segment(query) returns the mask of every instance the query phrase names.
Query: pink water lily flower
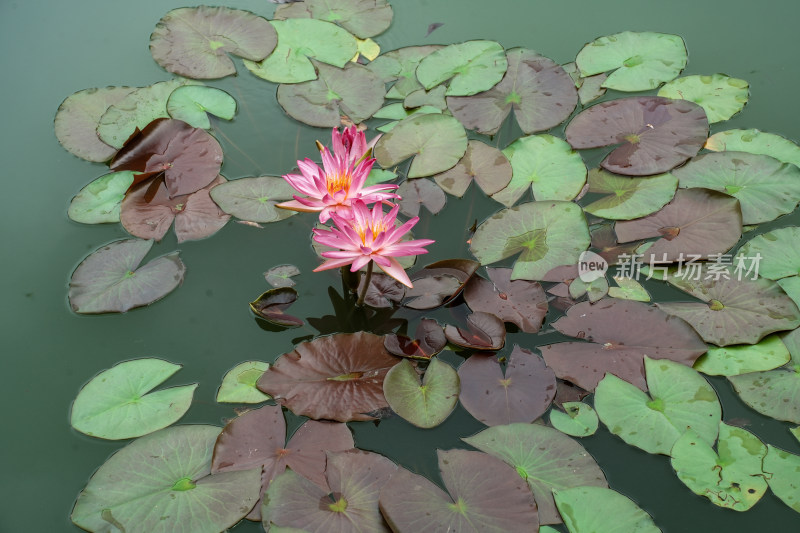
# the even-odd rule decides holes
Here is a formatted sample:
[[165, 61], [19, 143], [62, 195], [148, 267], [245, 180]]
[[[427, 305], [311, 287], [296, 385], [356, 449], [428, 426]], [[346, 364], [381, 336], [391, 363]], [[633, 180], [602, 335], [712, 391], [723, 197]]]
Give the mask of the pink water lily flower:
[[412, 287], [411, 281], [395, 257], [424, 254], [428, 251], [423, 247], [436, 242], [429, 239], [420, 239], [404, 241], [399, 241], [420, 220], [416, 216], [398, 227], [394, 226], [399, 206], [395, 206], [385, 215], [383, 211], [383, 202], [375, 204], [371, 212], [363, 201], [355, 200], [352, 206], [352, 218], [345, 218], [334, 212], [331, 216], [336, 226], [329, 229], [314, 229], [314, 241], [339, 250], [323, 252], [321, 255], [328, 260], [314, 270], [315, 272], [350, 265], [353, 273], [373, 261], [387, 274], [408, 287]]
[[363, 131], [358, 131], [355, 126], [350, 126], [340, 133], [335, 127], [332, 132], [332, 153], [325, 147], [319, 146], [323, 164], [322, 168], [308, 158], [297, 162], [301, 174], [289, 174], [282, 176], [290, 185], [306, 197], [295, 195], [293, 200], [277, 204], [280, 208], [306, 212], [319, 212], [319, 221], [325, 223], [333, 213], [337, 213], [342, 217], [348, 218], [352, 216], [350, 210], [354, 201], [359, 200], [369, 204], [379, 201], [400, 198], [390, 191], [396, 189], [397, 185], [385, 184], [363, 187], [376, 159], [368, 157], [369, 152], [377, 141], [378, 137], [367, 143]]

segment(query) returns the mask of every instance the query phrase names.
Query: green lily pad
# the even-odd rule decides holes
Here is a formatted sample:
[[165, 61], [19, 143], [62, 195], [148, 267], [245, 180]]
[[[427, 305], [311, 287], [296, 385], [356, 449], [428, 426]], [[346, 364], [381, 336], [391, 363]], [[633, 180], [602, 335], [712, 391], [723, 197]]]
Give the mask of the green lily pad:
[[155, 387], [165, 381], [182, 367], [160, 359], [145, 358], [123, 362], [103, 371], [90, 380], [81, 390], [72, 405], [70, 423], [78, 431], [94, 437], [112, 440], [126, 439], [148, 434], [172, 424], [182, 417], [189, 408], [197, 384], [167, 388], [148, 394]]
[[68, 209], [68, 217], [74, 221], [86, 224], [94, 224], [120, 222], [120, 205], [127, 191], [134, 181], [134, 173], [130, 171], [121, 171], [104, 175], [85, 186], [72, 200]]
[[393, 10], [386, 0], [338, 0], [334, 3], [327, 0], [304, 0], [306, 1], [283, 3], [277, 7], [274, 14], [274, 19], [281, 19], [303, 17], [309, 17], [337, 24], [362, 39], [378, 35], [387, 29], [391, 23], [393, 16]]
[[430, 89], [449, 80], [446, 96], [466, 96], [478, 93], [489, 89], [502, 80], [507, 68], [507, 61], [504, 48], [498, 42], [483, 40], [475, 40], [450, 45], [435, 51], [423, 58], [416, 69], [416, 77], [425, 89]]
[[574, 279], [568, 286], [570, 297], [575, 300], [587, 295], [590, 302], [595, 302], [606, 296], [609, 290], [609, 284], [605, 277], [598, 278], [587, 282], [579, 278]]
[[391, 119], [392, 121], [377, 128], [377, 130], [385, 133], [392, 130], [400, 121], [412, 115], [432, 114], [441, 114], [441, 110], [431, 106], [425, 106], [407, 109], [402, 103], [394, 103], [383, 107], [373, 114], [373, 118]]
[[602, 84], [605, 88], [623, 91], [641, 91], [653, 89], [665, 82], [673, 79], [686, 67], [687, 53], [684, 41], [680, 36], [653, 32], [638, 32], [627, 31], [602, 37], [584, 46], [575, 59], [582, 77], [589, 76], [614, 70]]
[[258, 380], [269, 368], [269, 364], [261, 361], [246, 361], [237, 365], [226, 373], [217, 392], [216, 401], [220, 403], [244, 403], [251, 404], [260, 403], [271, 398], [256, 388], [256, 384]]
[[721, 74], [695, 75], [682, 77], [669, 82], [658, 91], [658, 96], [692, 101], [704, 108], [708, 117], [709, 124], [727, 120], [742, 110], [749, 98], [749, 85], [745, 80], [734, 78]]
[[266, 281], [275, 288], [286, 287], [291, 287], [295, 285], [295, 281], [291, 279], [292, 277], [300, 274], [299, 268], [290, 264], [286, 264], [273, 267], [264, 273]]
[[619, 287], [610, 287], [608, 291], [608, 295], [613, 298], [624, 299], [645, 302], [649, 302], [651, 299], [650, 295], [646, 289], [637, 281], [629, 277], [616, 276], [612, 277]]
[[778, 335], [769, 335], [756, 344], [750, 345], [739, 345], [724, 347], [709, 346], [709, 350], [695, 362], [694, 369], [707, 375], [717, 375], [730, 376], [771, 370], [786, 364], [791, 358], [788, 350]]
[[341, 114], [345, 114], [355, 123], [361, 123], [379, 110], [384, 101], [385, 89], [384, 84], [379, 77], [361, 65], [351, 63], [342, 69], [321, 64], [317, 65], [319, 77], [314, 80], [293, 84], [283, 84], [278, 87], [277, 96], [278, 102], [288, 114], [297, 120], [313, 126], [322, 127], [335, 127], [341, 124]]
[[313, 80], [318, 76], [312, 60], [342, 68], [351, 60], [358, 50], [356, 39], [347, 31], [329, 22], [313, 19], [292, 18], [292, 19], [270, 21], [278, 36], [278, 44], [270, 55], [258, 62], [245, 59], [244, 64], [254, 75], [275, 83], [298, 83]]
[[79, 496], [71, 515], [72, 522], [88, 531], [115, 531], [159, 533], [217, 533], [235, 525], [258, 500], [261, 481], [261, 468], [210, 475], [212, 453], [220, 428], [206, 425], [188, 425], [168, 428], [136, 440], [111, 456], [94, 474]]
[[236, 73], [236, 68], [227, 53], [249, 60], [258, 61], [268, 56], [275, 48], [278, 36], [269, 21], [248, 11], [223, 7], [198, 6], [175, 9], [167, 13], [159, 22], [150, 39], [150, 51], [156, 62], [168, 71], [191, 78], [210, 79], [225, 77]]
[[439, 45], [426, 45], [424, 46], [413, 46], [402, 48], [385, 53], [367, 65], [367, 68], [381, 77], [385, 83], [395, 82], [386, 94], [386, 98], [393, 99], [404, 99], [413, 92], [423, 89], [416, 77], [416, 69], [420, 61], [426, 56], [443, 47]]
[[790, 276], [792, 277], [783, 278], [777, 281], [779, 285], [795, 303], [800, 309], [800, 277], [796, 276]]
[[549, 270], [558, 266], [576, 263], [581, 252], [589, 246], [590, 237], [582, 211], [579, 206], [571, 202], [548, 201], [544, 202], [532, 202], [501, 210], [479, 225], [471, 241], [470, 250], [483, 265], [496, 262], [521, 252], [513, 267], [511, 279], [541, 280]]
[[767, 447], [753, 434], [741, 428], [720, 423], [717, 453], [693, 429], [688, 429], [675, 443], [671, 452], [671, 463], [679, 479], [696, 494], [704, 496], [717, 506], [745, 512], [759, 501], [767, 489], [767, 482], [762, 475], [762, 462], [767, 452]]
[[782, 136], [753, 129], [744, 130], [740, 129], [734, 129], [716, 133], [707, 139], [704, 147], [709, 150], [716, 151], [739, 151], [770, 156], [783, 162], [790, 163], [800, 167], [800, 146]]
[[597, 415], [593, 408], [589, 405], [581, 402], [563, 402], [564, 413], [554, 408], [550, 412], [549, 422], [556, 429], [568, 435], [578, 437], [583, 437], [593, 435], [599, 427], [599, 420]]
[[386, 399], [392, 409], [401, 417], [417, 427], [430, 428], [438, 426], [449, 416], [458, 402], [459, 386], [459, 376], [449, 364], [434, 358], [426, 369], [422, 380], [413, 364], [407, 358], [394, 366], [386, 375], [383, 386]]
[[688, 428], [692, 428], [710, 446], [716, 439], [721, 418], [721, 407], [714, 389], [698, 372], [687, 366], [664, 359], [652, 359], [644, 357], [649, 394], [611, 374], [606, 374], [595, 390], [594, 406], [600, 418], [613, 434], [620, 436], [624, 441], [649, 453], [669, 455], [674, 444]]
[[467, 148], [467, 137], [463, 126], [454, 117], [436, 114], [427, 114], [409, 117], [401, 122], [388, 133], [382, 136], [376, 145], [373, 153], [379, 165], [384, 168], [392, 167], [412, 156], [416, 156], [412, 162], [408, 172], [409, 179], [433, 175], [452, 168], [463, 156]]
[[800, 227], [794, 226], [788, 226], [755, 236], [743, 245], [739, 250], [737, 256], [737, 263], [739, 258], [745, 260], [759, 257], [757, 275], [772, 280], [779, 280], [785, 278], [796, 277], [800, 272], [800, 251], [796, 245], [800, 240]]
[[395, 192], [402, 198], [396, 201], [400, 208], [400, 212], [409, 217], [418, 217], [422, 206], [426, 208], [428, 212], [435, 215], [443, 209], [446, 203], [446, 196], [443, 190], [435, 183], [428, 179], [415, 179], [404, 181]]
[[589, 193], [596, 193], [608, 195], [591, 203], [584, 207], [585, 211], [599, 217], [615, 220], [628, 220], [645, 216], [656, 212], [672, 200], [678, 185], [678, 181], [674, 175], [668, 173], [649, 177], [635, 178], [618, 176], [601, 169], [592, 169], [588, 175]]
[[491, 427], [471, 437], [461, 439], [466, 443], [500, 459], [514, 468], [522, 479], [526, 480], [538, 505], [539, 519], [540, 524], [553, 524], [561, 522], [553, 499], [552, 490], [589, 486], [608, 487], [604, 474], [590, 454], [577, 442], [557, 430], [539, 424], [516, 423], [507, 425]]
[[236, 102], [232, 96], [226, 92], [212, 87], [198, 86], [182, 86], [172, 92], [167, 102], [167, 111], [172, 118], [181, 120], [196, 128], [210, 129], [211, 125], [208, 116], [210, 114], [228, 120], [233, 119], [236, 111]]
[[447, 98], [447, 105], [450, 110], [466, 127], [488, 135], [495, 135], [505, 119], [513, 109], [516, 120], [523, 132], [527, 134], [547, 130], [561, 123], [569, 116], [576, 106], [578, 97], [574, 83], [561, 66], [549, 59], [529, 50], [521, 48], [514, 48], [506, 52], [508, 67], [503, 78], [498, 84], [486, 91], [465, 97], [452, 96]]
[[682, 188], [700, 187], [719, 191], [737, 198], [741, 204], [743, 224], [757, 224], [773, 220], [782, 215], [792, 212], [800, 201], [800, 168], [765, 155], [760, 155], [734, 151], [726, 151], [695, 157], [682, 167], [674, 170], [674, 174], [678, 179]]
[[260, 223], [276, 222], [294, 215], [298, 212], [275, 207], [278, 202], [292, 199], [296, 192], [283, 178], [270, 176], [253, 177], [233, 180], [215, 187], [210, 192], [212, 198], [223, 211], [240, 219]]
[[376, 185], [374, 184], [382, 183], [393, 180], [397, 178], [397, 174], [393, 172], [375, 167], [373, 167], [368, 176], [365, 182], [365, 186]]
[[553, 491], [558, 509], [570, 533], [661, 533], [649, 515], [628, 498], [617, 492], [607, 488], [597, 487], [579, 487], [570, 489], [559, 489]]
[[606, 93], [606, 89], [603, 85], [608, 76], [604, 73], [594, 75], [585, 77], [581, 76], [576, 64], [574, 62], [562, 65], [561, 67], [569, 74], [578, 90], [578, 95], [581, 105], [585, 105], [601, 97]]
[[518, 201], [528, 189], [532, 189], [534, 199], [538, 201], [551, 200], [570, 201], [578, 195], [586, 182], [587, 170], [580, 155], [566, 142], [556, 137], [546, 134], [521, 137], [503, 150], [503, 154], [507, 157], [511, 164], [513, 171], [511, 182], [504, 188], [491, 197], [509, 208]]
[[512, 179], [512, 168], [510, 163], [503, 153], [496, 148], [476, 140], [470, 140], [464, 155], [454, 167], [434, 177], [435, 181], [445, 192], [458, 197], [462, 197], [473, 180], [488, 195], [494, 194], [506, 187]]
[[97, 136], [97, 129], [100, 119], [109, 107], [124, 99], [128, 95], [137, 89], [130, 87], [107, 87], [81, 90], [67, 97], [59, 107], [54, 120], [55, 134], [61, 145], [67, 150], [78, 157], [94, 162], [104, 162], [110, 159], [116, 151], [116, 147], [108, 145]]
[[766, 476], [768, 485], [774, 494], [795, 511], [800, 512], [800, 456], [785, 451], [768, 444], [768, 451], [763, 464], [763, 471]]
[[124, 312], [130, 309], [150, 304], [166, 296], [182, 282], [185, 272], [185, 268], [176, 251], [153, 260], [139, 268], [141, 261], [154, 244], [152, 240], [129, 239], [116, 241], [102, 247], [85, 258], [73, 273], [70, 281], [69, 296], [70, 305], [75, 312], [82, 313]]

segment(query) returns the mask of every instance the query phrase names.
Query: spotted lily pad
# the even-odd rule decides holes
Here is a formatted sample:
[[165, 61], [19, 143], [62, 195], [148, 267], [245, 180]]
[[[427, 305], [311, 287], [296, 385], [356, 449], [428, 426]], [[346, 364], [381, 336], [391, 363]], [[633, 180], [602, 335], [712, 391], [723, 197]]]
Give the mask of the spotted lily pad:
[[791, 358], [790, 353], [778, 335], [769, 335], [756, 344], [737, 345], [724, 347], [709, 346], [708, 352], [699, 358], [694, 365], [695, 369], [707, 375], [717, 375], [730, 376], [771, 370], [786, 364]]
[[534, 135], [520, 138], [504, 149], [503, 153], [511, 163], [513, 174], [510, 183], [491, 197], [506, 206], [510, 206], [517, 202], [528, 189], [532, 189], [534, 199], [538, 201], [551, 200], [571, 200], [578, 195], [586, 182], [586, 168], [580, 155], [564, 141], [551, 135]]
[[314, 19], [292, 18], [290, 19], [269, 21], [278, 34], [278, 44], [269, 56], [262, 60], [245, 60], [244, 64], [254, 75], [275, 83], [298, 83], [317, 79], [316, 67], [311, 60], [341, 68], [345, 66], [356, 53], [358, 49], [356, 39], [347, 31], [329, 22]]
[[220, 207], [223, 211], [240, 219], [253, 222], [264, 223], [279, 221], [296, 214], [296, 212], [275, 207], [278, 202], [292, 199], [296, 192], [283, 178], [270, 176], [263, 176], [251, 178], [243, 178], [230, 181], [214, 188], [211, 192], [211, 197]]
[[536, 531], [538, 527], [537, 509], [533, 497], [522, 479], [514, 475], [513, 470], [496, 458], [479, 452], [464, 450], [437, 450], [439, 468], [447, 493], [424, 477], [400, 468], [383, 487], [380, 496], [380, 508], [393, 531], [405, 531], [423, 533], [451, 531], [462, 533], [504, 533], [512, 531]]
[[767, 483], [762, 473], [762, 463], [767, 453], [767, 447], [753, 434], [741, 428], [720, 423], [717, 452], [692, 429], [688, 429], [674, 445], [671, 452], [671, 463], [679, 479], [695, 493], [707, 497], [714, 505], [739, 511], [746, 511], [759, 501], [767, 489]]
[[423, 46], [413, 46], [402, 48], [388, 52], [378, 57], [367, 66], [370, 70], [379, 75], [385, 83], [395, 82], [387, 93], [386, 98], [397, 99], [403, 99], [410, 94], [423, 88], [416, 77], [416, 68], [422, 59], [434, 51], [443, 47], [437, 45], [427, 45]]
[[705, 145], [706, 149], [714, 151], [739, 151], [770, 156], [783, 162], [791, 163], [800, 168], [800, 146], [782, 136], [753, 129], [745, 130], [737, 129], [719, 132], [708, 138]]
[[167, 102], [167, 111], [172, 118], [184, 121], [194, 127], [205, 129], [210, 129], [211, 125], [208, 116], [210, 114], [228, 120], [233, 119], [236, 111], [236, 102], [231, 95], [224, 91], [212, 87], [189, 85], [178, 88], [172, 92]]
[[644, 356], [649, 394], [609, 373], [600, 382], [595, 390], [594, 406], [600, 418], [611, 432], [621, 437], [624, 441], [649, 453], [669, 455], [674, 445], [689, 427], [710, 446], [716, 439], [721, 418], [721, 407], [714, 389], [701, 375], [687, 366], [667, 360], [651, 358]]
[[619, 145], [599, 164], [607, 170], [617, 174], [638, 176], [665, 173], [696, 155], [705, 142], [708, 134], [708, 121], [702, 107], [691, 102], [651, 96], [643, 96], [608, 101], [597, 104], [580, 113], [568, 125], [565, 131], [567, 141], [573, 148], [582, 149]]
[[155, 533], [216, 533], [231, 527], [238, 522], [257, 501], [260, 483], [260, 469], [254, 469], [210, 475], [212, 451], [220, 428], [206, 425], [188, 425], [168, 428], [136, 440], [111, 456], [94, 474], [79, 496], [71, 515], [72, 522], [87, 531], [145, 531]]
[[787, 505], [796, 511], [800, 512], [800, 480], [800, 456], [785, 451], [768, 444], [768, 451], [763, 464], [763, 470], [769, 486], [773, 493]]
[[488, 90], [471, 96], [450, 96], [447, 100], [448, 109], [467, 127], [484, 134], [494, 135], [513, 108], [515, 117], [522, 131], [527, 134], [547, 130], [563, 122], [571, 113], [577, 103], [577, 92], [574, 84], [569, 76], [559, 64], [530, 50], [515, 47], [506, 52], [508, 67], [501, 81]]
[[415, 426], [422, 428], [430, 428], [438, 426], [448, 417], [457, 404], [459, 395], [459, 376], [449, 364], [434, 358], [430, 362], [421, 379], [414, 365], [408, 360], [404, 360], [389, 371], [385, 378], [383, 386], [386, 399], [393, 411]]
[[422, 58], [416, 70], [416, 77], [425, 89], [430, 89], [449, 80], [446, 96], [466, 96], [490, 89], [503, 78], [508, 64], [503, 47], [495, 41], [475, 40], [443, 47]]
[[72, 427], [85, 434], [103, 439], [116, 440], [138, 437], [166, 427], [180, 419], [189, 408], [197, 384], [167, 388], [151, 393], [152, 389], [165, 381], [182, 367], [160, 359], [146, 358], [123, 362], [103, 371], [90, 380], [80, 391], [71, 408], [70, 421]]
[[338, 0], [332, 3], [326, 0], [307, 0], [300, 2], [291, 2], [278, 6], [275, 11], [274, 18], [279, 19], [302, 17], [309, 17], [337, 24], [362, 39], [380, 34], [388, 28], [393, 16], [393, 10], [386, 0]]
[[621, 177], [600, 169], [592, 169], [588, 175], [589, 193], [607, 194], [603, 198], [596, 200], [584, 207], [584, 211], [603, 218], [615, 220], [628, 220], [645, 216], [656, 212], [672, 200], [678, 185], [678, 181], [674, 175], [668, 173], [654, 176], [639, 178]]
[[577, 55], [576, 63], [583, 77], [614, 70], [603, 83], [603, 87], [623, 91], [642, 91], [657, 88], [661, 83], [674, 79], [685, 67], [687, 60], [687, 51], [683, 40], [680, 36], [662, 33], [625, 31], [617, 34], [601, 37], [586, 45]]
[[590, 237], [582, 211], [579, 206], [571, 202], [551, 201], [540, 201], [527, 203], [502, 210], [480, 224], [471, 240], [470, 249], [477, 259], [484, 265], [496, 262], [521, 252], [513, 268], [511, 279], [540, 280], [548, 271], [557, 266], [576, 263], [581, 252], [587, 248], [590, 242]]
[[748, 100], [749, 92], [749, 85], [745, 80], [734, 78], [721, 74], [695, 75], [678, 78], [665, 84], [658, 92], [658, 96], [695, 102], [705, 110], [710, 124], [730, 119], [734, 115], [743, 109]]
[[283, 312], [297, 300], [297, 291], [290, 287], [278, 287], [265, 292], [254, 301], [250, 303], [251, 311], [259, 317], [273, 324], [284, 327], [298, 327], [303, 325], [303, 320]]
[[598, 428], [599, 424], [598, 416], [592, 407], [587, 404], [580, 402], [565, 402], [562, 404], [564, 412], [554, 409], [550, 411], [549, 421], [554, 428], [568, 435], [578, 437], [583, 437], [593, 435]]
[[505, 322], [511, 322], [518, 326], [522, 332], [533, 333], [538, 332], [547, 313], [547, 301], [544, 291], [539, 283], [522, 280], [510, 280], [512, 269], [498, 268], [486, 268], [490, 281], [477, 277], [473, 277], [466, 287], [464, 293], [465, 301], [473, 311], [481, 311], [493, 314]]
[[508, 160], [500, 150], [476, 140], [470, 140], [464, 155], [454, 167], [434, 177], [435, 181], [445, 192], [458, 197], [462, 197], [473, 180], [488, 195], [492, 195], [505, 188], [511, 180], [512, 174], [512, 167]]
[[129, 171], [124, 171], [107, 174], [93, 181], [84, 187], [72, 200], [68, 209], [68, 217], [77, 222], [88, 224], [108, 223], [119, 222], [120, 218], [120, 205], [128, 189], [134, 181], [134, 173]]
[[553, 524], [560, 523], [561, 519], [554, 503], [552, 491], [556, 488], [560, 490], [572, 487], [584, 487], [589, 486], [608, 487], [604, 474], [590, 454], [576, 441], [554, 429], [539, 424], [516, 423], [514, 424], [491, 427], [471, 437], [461, 439], [466, 443], [498, 458], [515, 469], [518, 475], [526, 481], [536, 500], [540, 524]]
[[159, 257], [140, 267], [141, 261], [153, 246], [153, 241], [134, 239], [114, 241], [97, 250], [84, 259], [72, 274], [69, 291], [69, 299], [72, 309], [78, 313], [125, 312], [133, 308], [151, 304], [167, 295], [183, 281], [185, 267], [175, 252]]
[[251, 404], [260, 403], [271, 398], [256, 388], [256, 384], [258, 380], [269, 367], [269, 364], [261, 361], [246, 361], [237, 365], [226, 373], [217, 392], [216, 401], [220, 403], [244, 403]]
[[660, 529], [655, 525], [651, 516], [637, 506], [633, 501], [621, 494], [608, 488], [596, 487], [578, 487], [569, 489], [553, 489], [554, 498], [569, 533], [592, 533], [596, 532], [611, 533], [661, 533]]

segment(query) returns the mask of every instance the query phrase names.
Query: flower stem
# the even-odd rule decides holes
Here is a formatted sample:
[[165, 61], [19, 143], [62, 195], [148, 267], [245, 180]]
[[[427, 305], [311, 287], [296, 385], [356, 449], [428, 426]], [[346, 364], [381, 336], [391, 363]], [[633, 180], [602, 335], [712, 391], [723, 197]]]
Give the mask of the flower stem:
[[360, 307], [363, 306], [367, 291], [371, 280], [371, 276], [373, 271], [373, 265], [374, 261], [370, 261], [367, 266], [367, 270], [363, 279], [364, 285], [357, 301], [356, 306]]
[[359, 283], [359, 278], [357, 272], [351, 272], [349, 267], [350, 266], [346, 265], [341, 268], [341, 274], [346, 293], [356, 293]]

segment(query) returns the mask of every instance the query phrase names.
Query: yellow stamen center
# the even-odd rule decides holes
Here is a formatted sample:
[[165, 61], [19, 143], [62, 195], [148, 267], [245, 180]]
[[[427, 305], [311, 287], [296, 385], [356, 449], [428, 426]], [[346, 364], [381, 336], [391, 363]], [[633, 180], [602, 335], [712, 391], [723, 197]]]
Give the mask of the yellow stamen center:
[[348, 192], [351, 185], [353, 176], [349, 173], [344, 174], [326, 174], [326, 184], [328, 193], [332, 196], [336, 193], [342, 190]]
[[371, 225], [371, 220], [363, 226], [357, 223], [354, 224], [353, 227], [356, 232], [361, 238], [362, 244], [366, 245], [366, 234], [368, 230], [371, 230], [372, 236], [374, 240], [380, 233], [387, 231], [387, 227], [383, 221], [380, 221], [374, 226]]

